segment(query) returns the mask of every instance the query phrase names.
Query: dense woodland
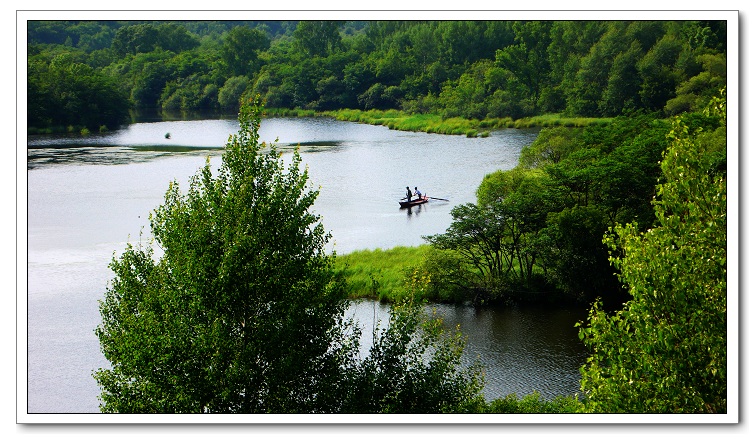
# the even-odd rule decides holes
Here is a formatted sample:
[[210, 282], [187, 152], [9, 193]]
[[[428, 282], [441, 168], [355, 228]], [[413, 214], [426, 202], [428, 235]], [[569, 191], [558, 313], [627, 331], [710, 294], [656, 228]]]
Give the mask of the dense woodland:
[[726, 22], [680, 21], [509, 21], [223, 22], [32, 21], [28, 23], [28, 127], [35, 128], [86, 127], [91, 131], [110, 128], [129, 120], [129, 110], [155, 109], [164, 112], [209, 110], [237, 112], [240, 98], [261, 94], [268, 108], [327, 110], [350, 109], [398, 109], [410, 112], [471, 118], [504, 117], [516, 118], [556, 113], [566, 116], [611, 117], [638, 110], [669, 115], [701, 109], [726, 83]]

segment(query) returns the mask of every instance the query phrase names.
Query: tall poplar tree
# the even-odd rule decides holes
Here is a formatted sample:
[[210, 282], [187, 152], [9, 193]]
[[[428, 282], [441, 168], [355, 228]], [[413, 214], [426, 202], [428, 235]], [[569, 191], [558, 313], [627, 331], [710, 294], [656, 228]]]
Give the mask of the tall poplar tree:
[[287, 168], [277, 148], [258, 141], [262, 107], [259, 99], [241, 106], [239, 134], [229, 139], [216, 177], [209, 162], [190, 180], [188, 193], [182, 195], [176, 182], [170, 184], [163, 203], [150, 216], [153, 244], [130, 246], [110, 264], [115, 274], [100, 305], [102, 321], [96, 330], [103, 354], [112, 366], [93, 373], [101, 389], [101, 411], [115, 413], [376, 413], [433, 413], [464, 410], [480, 405], [481, 376], [476, 368], [466, 369], [460, 366], [463, 342], [460, 336], [445, 336], [436, 321], [428, 323], [413, 300], [393, 311], [390, 325], [378, 334], [366, 358], [360, 357], [359, 327], [344, 315], [348, 304], [342, 279], [333, 271], [333, 256], [324, 251], [329, 238], [318, 216], [309, 211], [319, 192], [311, 188], [297, 150]]
[[619, 276], [633, 297], [613, 316], [594, 306], [587, 324], [580, 331], [580, 336], [591, 350], [591, 356], [582, 370], [582, 387], [586, 395], [586, 405], [589, 411], [613, 413], [725, 413], [727, 408], [727, 276], [726, 121], [726, 101], [718, 98], [706, 112], [711, 116], [708, 120], [692, 116], [675, 118], [667, 151], [661, 164], [665, 182], [658, 186], [658, 198], [654, 201], [657, 226], [641, 232], [635, 223], [615, 227], [605, 241], [613, 251], [611, 262], [619, 269]]

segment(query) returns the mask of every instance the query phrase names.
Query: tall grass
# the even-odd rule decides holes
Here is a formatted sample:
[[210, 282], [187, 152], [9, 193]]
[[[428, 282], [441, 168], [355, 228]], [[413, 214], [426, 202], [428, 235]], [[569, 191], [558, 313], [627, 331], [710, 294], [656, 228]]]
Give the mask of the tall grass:
[[469, 137], [487, 137], [492, 129], [543, 127], [561, 126], [578, 127], [584, 127], [592, 125], [603, 125], [610, 122], [611, 118], [563, 117], [557, 114], [530, 117], [514, 120], [510, 118], [488, 118], [481, 120], [457, 117], [445, 118], [436, 114], [411, 114], [397, 110], [373, 110], [363, 111], [352, 109], [342, 109], [337, 111], [327, 111], [320, 114], [330, 116], [340, 120], [386, 126], [391, 129], [407, 131], [433, 133], [449, 135], [465, 135]]
[[383, 301], [393, 301], [407, 294], [410, 288], [406, 283], [412, 274], [423, 265], [425, 258], [431, 247], [426, 245], [415, 247], [407, 247], [401, 246], [386, 250], [381, 249], [371, 250], [360, 250], [341, 256], [337, 256], [335, 266], [337, 271], [345, 277], [348, 293], [351, 298], [373, 298]]
[[284, 108], [267, 108], [264, 110], [265, 116], [272, 117], [313, 117], [318, 116], [323, 114], [311, 109], [306, 109], [296, 108], [292, 109]]

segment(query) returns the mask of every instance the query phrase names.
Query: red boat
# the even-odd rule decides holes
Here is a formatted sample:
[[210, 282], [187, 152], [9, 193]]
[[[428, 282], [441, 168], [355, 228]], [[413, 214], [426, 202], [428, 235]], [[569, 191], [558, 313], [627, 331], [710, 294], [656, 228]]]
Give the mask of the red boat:
[[401, 208], [406, 208], [426, 203], [429, 201], [429, 197], [425, 196], [424, 197], [409, 201], [400, 201], [399, 203]]

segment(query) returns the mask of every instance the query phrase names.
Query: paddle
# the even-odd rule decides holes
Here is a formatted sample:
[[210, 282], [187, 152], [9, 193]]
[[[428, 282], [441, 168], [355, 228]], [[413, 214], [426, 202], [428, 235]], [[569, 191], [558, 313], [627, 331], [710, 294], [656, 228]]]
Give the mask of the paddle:
[[427, 196], [428, 198], [438, 200], [448, 201], [450, 200], [446, 199], [431, 197]]

